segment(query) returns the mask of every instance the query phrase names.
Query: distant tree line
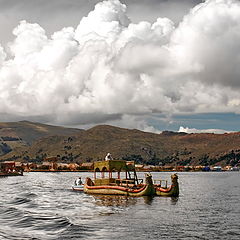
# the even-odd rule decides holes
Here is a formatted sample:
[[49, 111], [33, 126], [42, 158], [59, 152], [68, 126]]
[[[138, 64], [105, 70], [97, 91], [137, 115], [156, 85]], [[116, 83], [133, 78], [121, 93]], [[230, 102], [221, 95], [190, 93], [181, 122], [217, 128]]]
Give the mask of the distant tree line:
[[0, 149], [3, 154], [6, 154], [12, 151], [11, 147], [5, 143], [3, 142], [1, 143], [0, 144]]
[[218, 157], [212, 157], [212, 158], [207, 154], [203, 155], [200, 159], [200, 164], [203, 165], [207, 166], [214, 165], [219, 162], [225, 161], [227, 166], [228, 165], [234, 166], [240, 163], [240, 149], [236, 149], [238, 150], [232, 150], [229, 152], [222, 155]]
[[17, 137], [3, 136], [0, 138], [4, 141], [21, 141], [22, 139], [18, 137], [16, 138]]

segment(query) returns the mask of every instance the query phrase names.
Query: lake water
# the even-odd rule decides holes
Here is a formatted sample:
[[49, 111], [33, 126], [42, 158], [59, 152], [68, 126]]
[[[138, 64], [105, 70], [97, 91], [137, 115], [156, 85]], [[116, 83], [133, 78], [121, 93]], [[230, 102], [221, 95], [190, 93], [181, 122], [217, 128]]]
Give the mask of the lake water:
[[[71, 186], [75, 179], [80, 175], [84, 178], [92, 173], [24, 173], [24, 177], [16, 177], [0, 178], [0, 239], [25, 239], [133, 239], [232, 239], [240, 239], [240, 172], [200, 172], [198, 173], [179, 173], [180, 195], [178, 199], [159, 197], [148, 198], [144, 197], [137, 198], [121, 197], [93, 196], [71, 191]], [[153, 179], [170, 179], [171, 173], [153, 173]]]

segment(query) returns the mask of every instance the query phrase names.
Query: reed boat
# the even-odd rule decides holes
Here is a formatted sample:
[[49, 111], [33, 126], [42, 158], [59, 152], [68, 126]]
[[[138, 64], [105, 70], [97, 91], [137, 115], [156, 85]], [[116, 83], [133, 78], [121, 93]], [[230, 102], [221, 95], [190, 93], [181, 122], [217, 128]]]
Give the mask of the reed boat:
[[0, 165], [0, 177], [17, 176], [23, 176], [23, 168], [21, 167], [17, 167], [15, 162], [11, 161], [4, 161], [6, 162], [1, 162]]
[[167, 181], [165, 187], [162, 186], [162, 181], [164, 180], [159, 180], [160, 182], [160, 184], [154, 184], [155, 192], [157, 196], [175, 197], [177, 197], [179, 196], [179, 189], [178, 178], [177, 174], [173, 174], [172, 176], [171, 174], [171, 179], [172, 183], [170, 187], [167, 187]]
[[[134, 162], [128, 162], [121, 160], [107, 160], [94, 162], [94, 179], [87, 177], [84, 186], [84, 192], [88, 194], [94, 194], [117, 195], [125, 195], [134, 197], [145, 196], [150, 196], [155, 194], [155, 191], [151, 175], [146, 173], [145, 182], [144, 184], [142, 179], [138, 179], [135, 169]], [[122, 172], [126, 176], [122, 179], [120, 176]], [[100, 177], [97, 176], [100, 174]]]
[[84, 188], [84, 185], [82, 181], [81, 177], [80, 177], [74, 181], [74, 185], [72, 185], [72, 189], [75, 191], [78, 191], [83, 192]]

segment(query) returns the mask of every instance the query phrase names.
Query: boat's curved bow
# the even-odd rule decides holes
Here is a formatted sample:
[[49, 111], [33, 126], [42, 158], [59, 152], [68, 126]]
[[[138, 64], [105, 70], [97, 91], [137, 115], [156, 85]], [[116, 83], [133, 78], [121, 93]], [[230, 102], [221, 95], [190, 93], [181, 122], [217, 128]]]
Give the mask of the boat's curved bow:
[[179, 195], [179, 189], [178, 178], [177, 174], [172, 174], [174, 175], [171, 175], [172, 184], [171, 185], [169, 188], [163, 188], [159, 186], [155, 185], [155, 189], [156, 195], [161, 196], [174, 197], [178, 197]]
[[72, 186], [72, 190], [77, 191], [83, 192], [84, 188], [84, 185], [82, 184], [80, 185], [74, 185]]

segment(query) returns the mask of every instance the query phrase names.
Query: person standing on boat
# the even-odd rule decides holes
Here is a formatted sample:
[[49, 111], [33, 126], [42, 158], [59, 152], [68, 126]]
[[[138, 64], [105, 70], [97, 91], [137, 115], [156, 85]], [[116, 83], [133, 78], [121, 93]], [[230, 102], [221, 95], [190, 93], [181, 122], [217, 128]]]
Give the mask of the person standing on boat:
[[112, 160], [113, 160], [113, 159], [110, 153], [107, 153], [106, 158], [105, 156], [105, 161]]

